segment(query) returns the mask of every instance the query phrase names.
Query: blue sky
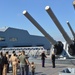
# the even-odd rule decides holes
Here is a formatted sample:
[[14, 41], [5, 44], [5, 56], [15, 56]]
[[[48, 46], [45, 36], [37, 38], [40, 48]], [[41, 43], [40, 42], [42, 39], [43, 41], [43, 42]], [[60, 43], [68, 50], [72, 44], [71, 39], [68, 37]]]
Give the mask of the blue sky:
[[48, 34], [49, 32], [50, 36], [51, 36], [56, 40], [64, 41], [64, 39], [62, 35], [58, 29], [55, 25], [54, 23], [45, 10], [46, 5], [47, 6], [50, 6], [52, 10], [61, 24], [64, 29], [71, 38], [72, 38], [72, 35], [68, 26], [66, 22], [68, 20], [70, 23], [74, 31], [75, 29], [75, 12], [74, 8], [72, 4], [73, 0], [1, 0], [0, 3], [0, 28], [4, 27], [7, 26], [5, 27], [10, 27], [22, 29], [26, 30], [30, 33], [28, 34], [35, 35], [43, 36], [43, 35], [29, 20], [24, 16], [22, 12], [25, 10], [27, 10], [32, 17], [40, 24], [43, 29], [45, 29], [45, 32], [46, 30]]

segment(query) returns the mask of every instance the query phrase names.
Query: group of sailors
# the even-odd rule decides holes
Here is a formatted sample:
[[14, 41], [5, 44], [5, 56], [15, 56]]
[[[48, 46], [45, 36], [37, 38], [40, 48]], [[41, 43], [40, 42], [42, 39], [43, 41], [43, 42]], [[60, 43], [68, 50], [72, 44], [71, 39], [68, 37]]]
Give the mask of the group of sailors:
[[8, 72], [9, 74], [9, 65], [11, 62], [13, 75], [17, 75], [17, 71], [18, 67], [17, 69], [18, 66], [20, 70], [20, 75], [28, 75], [29, 71], [29, 64], [30, 66], [32, 70], [31, 69], [32, 73], [31, 71], [32, 75], [34, 75], [35, 70], [35, 66], [33, 61], [31, 64], [28, 60], [28, 59], [25, 54], [25, 51], [18, 51], [20, 52], [16, 55], [15, 51], [14, 50], [10, 56], [8, 50], [7, 52], [3, 53], [5, 52], [0, 52], [0, 75], [7, 75]]

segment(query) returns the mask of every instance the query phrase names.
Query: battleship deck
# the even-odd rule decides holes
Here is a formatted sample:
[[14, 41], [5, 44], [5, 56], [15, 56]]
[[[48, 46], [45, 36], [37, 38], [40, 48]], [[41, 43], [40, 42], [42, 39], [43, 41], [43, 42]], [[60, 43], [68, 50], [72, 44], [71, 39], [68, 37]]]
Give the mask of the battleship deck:
[[[56, 67], [55, 68], [52, 68], [52, 65], [51, 62], [50, 63], [48, 63], [48, 59], [46, 59], [46, 64], [45, 64], [45, 67], [43, 68], [41, 67], [41, 60], [39, 60], [39, 62], [36, 61], [34, 61], [36, 66], [35, 75], [59, 75], [59, 72], [62, 71], [63, 69], [65, 69], [65, 68], [75, 68], [75, 65], [71, 63], [69, 63], [67, 60], [65, 65], [65, 63], [63, 63], [65, 61], [63, 60], [63, 62], [61, 60], [60, 61], [58, 59], [59, 63], [56, 63]], [[12, 75], [12, 72], [8, 73], [7, 75]], [[17, 72], [17, 75], [20, 75], [19, 71]], [[31, 72], [31, 69], [30, 69], [29, 73]], [[29, 62], [32, 62], [33, 60]], [[31, 75], [30, 73], [29, 75]], [[56, 60], [57, 61], [57, 60]], [[62, 62], [62, 63], [61, 62]], [[69, 64], [68, 63], [69, 63]]]

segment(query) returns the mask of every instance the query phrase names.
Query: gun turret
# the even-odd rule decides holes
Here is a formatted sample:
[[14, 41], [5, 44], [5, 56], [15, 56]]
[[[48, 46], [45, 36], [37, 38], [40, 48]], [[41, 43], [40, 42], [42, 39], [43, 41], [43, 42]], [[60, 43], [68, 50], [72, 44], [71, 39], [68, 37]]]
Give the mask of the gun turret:
[[[45, 9], [46, 10], [48, 14], [51, 18], [55, 24], [62, 34], [64, 38], [69, 45], [68, 51], [71, 56], [75, 56], [75, 50], [74, 52], [75, 46], [73, 43], [73, 42], [65, 31], [62, 26], [58, 20], [49, 6], [46, 6]], [[70, 52], [71, 52], [71, 53], [70, 54]]]

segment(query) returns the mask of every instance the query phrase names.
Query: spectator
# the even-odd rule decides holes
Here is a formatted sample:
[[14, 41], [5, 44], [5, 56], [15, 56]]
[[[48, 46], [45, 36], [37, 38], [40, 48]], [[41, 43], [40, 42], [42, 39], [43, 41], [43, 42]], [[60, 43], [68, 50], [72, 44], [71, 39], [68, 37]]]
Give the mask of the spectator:
[[12, 63], [13, 71], [13, 75], [17, 75], [17, 71], [18, 59], [15, 53], [14, 53], [12, 57], [11, 55], [10, 62]]
[[3, 63], [4, 61], [3, 65], [4, 63], [3, 70], [3, 75], [7, 75], [7, 67], [8, 61], [6, 55], [6, 53], [4, 53], [3, 56]]
[[21, 75], [27, 75], [26, 72], [27, 64], [29, 64], [29, 62], [25, 55], [25, 51], [22, 51], [21, 55], [19, 57], [20, 65]]
[[55, 54], [56, 53], [52, 52], [52, 57], [51, 55], [52, 63], [53, 68], [55, 68]]
[[4, 53], [0, 52], [0, 75], [3, 75], [3, 67], [4, 65], [3, 62], [4, 64], [3, 59], [3, 54]]
[[6, 54], [7, 60], [8, 61], [7, 66], [7, 73], [9, 73], [9, 52], [7, 50]]
[[30, 75], [35, 75], [35, 65], [33, 61], [31, 64], [31, 72], [32, 74]]
[[47, 58], [45, 54], [45, 51], [43, 51], [41, 55], [42, 65], [42, 67], [45, 67], [45, 58]]

